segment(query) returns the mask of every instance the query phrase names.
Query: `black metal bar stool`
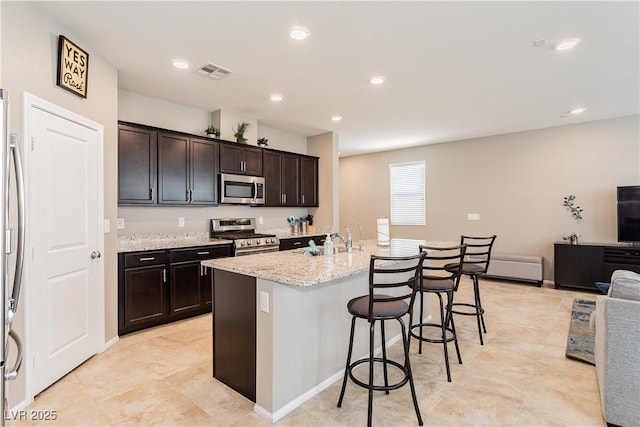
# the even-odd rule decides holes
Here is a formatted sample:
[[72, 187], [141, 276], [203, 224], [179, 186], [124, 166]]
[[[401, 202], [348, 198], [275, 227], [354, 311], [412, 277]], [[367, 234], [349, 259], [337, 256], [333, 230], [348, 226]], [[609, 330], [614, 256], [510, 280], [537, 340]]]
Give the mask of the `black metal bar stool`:
[[[348, 310], [352, 317], [349, 346], [342, 387], [337, 406], [341, 407], [345, 392], [348, 377], [358, 386], [368, 389], [368, 414], [367, 425], [371, 427], [372, 417], [372, 400], [374, 391], [384, 391], [388, 393], [403, 386], [408, 382], [410, 386], [413, 402], [419, 425], [423, 426], [423, 422], [418, 405], [410, 364], [407, 329], [402, 318], [412, 310], [417, 288], [421, 278], [421, 267], [425, 252], [413, 256], [393, 257], [371, 256], [369, 271], [369, 294], [350, 300], [347, 305]], [[404, 363], [388, 359], [386, 349], [385, 324], [386, 320], [396, 320], [400, 324], [404, 354]], [[356, 318], [365, 319], [369, 322], [369, 354], [367, 358], [351, 362], [353, 347]], [[376, 321], [380, 321], [382, 357], [374, 357], [374, 329]], [[360, 364], [369, 364], [368, 382], [357, 379], [353, 372]], [[388, 367], [399, 369], [403, 374], [403, 378], [394, 384], [389, 384], [388, 375]], [[374, 363], [382, 364], [384, 384], [374, 384]], [[381, 294], [376, 292], [386, 292]]]
[[[466, 245], [465, 259], [462, 266], [461, 274], [468, 276], [472, 279], [474, 290], [474, 303], [453, 303], [453, 308], [458, 307], [463, 307], [472, 308], [474, 311], [459, 311], [452, 308], [452, 313], [461, 315], [476, 316], [479, 334], [480, 344], [483, 345], [483, 330], [486, 334], [486, 327], [484, 319], [484, 309], [482, 308], [478, 278], [480, 274], [486, 273], [489, 265], [492, 247], [497, 236], [496, 235], [485, 237], [476, 237], [461, 235], [461, 245]], [[458, 267], [454, 265], [448, 265], [444, 267], [453, 270]]]
[[[459, 283], [466, 247], [465, 245], [461, 245], [449, 247], [439, 247], [420, 245], [420, 251], [426, 253], [422, 267], [422, 279], [418, 291], [420, 295], [420, 316], [418, 321], [415, 325], [410, 312], [410, 341], [412, 337], [419, 340], [419, 348], [418, 353], [422, 354], [422, 342], [439, 343], [443, 345], [445, 363], [448, 382], [451, 382], [451, 376], [448, 352], [448, 342], [454, 341], [459, 365], [462, 361], [452, 314], [452, 308], [454, 292]], [[424, 322], [424, 293], [430, 293], [438, 296], [440, 312], [440, 323], [430, 322]], [[439, 337], [425, 336], [422, 331], [426, 328], [437, 328], [441, 331]], [[445, 307], [442, 294], [446, 294], [447, 302]]]

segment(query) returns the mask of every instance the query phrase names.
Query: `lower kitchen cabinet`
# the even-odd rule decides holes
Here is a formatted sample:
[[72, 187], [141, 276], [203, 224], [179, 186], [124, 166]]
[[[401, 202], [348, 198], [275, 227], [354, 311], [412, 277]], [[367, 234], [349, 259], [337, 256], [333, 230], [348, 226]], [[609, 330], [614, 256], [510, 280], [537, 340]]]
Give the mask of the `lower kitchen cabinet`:
[[324, 245], [324, 242], [326, 238], [326, 235], [320, 235], [310, 235], [299, 237], [281, 237], [280, 240], [279, 250], [281, 251], [295, 249], [308, 246], [309, 240], [313, 240], [316, 245], [320, 246]]
[[191, 248], [186, 248], [156, 251], [149, 251], [119, 254], [119, 297], [119, 335], [193, 316], [210, 312], [212, 307], [212, 288], [213, 280], [210, 270], [200, 265], [201, 260], [231, 256], [231, 245], [217, 245]]

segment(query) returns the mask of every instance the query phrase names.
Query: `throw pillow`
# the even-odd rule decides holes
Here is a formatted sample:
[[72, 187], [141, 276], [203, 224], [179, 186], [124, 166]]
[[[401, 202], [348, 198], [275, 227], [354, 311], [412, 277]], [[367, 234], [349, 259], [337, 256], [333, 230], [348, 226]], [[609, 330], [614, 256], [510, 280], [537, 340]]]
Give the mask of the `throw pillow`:
[[640, 274], [631, 271], [623, 270], [617, 270], [613, 272], [611, 279], [611, 286], [609, 292], [609, 296], [613, 298], [626, 299], [631, 300], [640, 301]]

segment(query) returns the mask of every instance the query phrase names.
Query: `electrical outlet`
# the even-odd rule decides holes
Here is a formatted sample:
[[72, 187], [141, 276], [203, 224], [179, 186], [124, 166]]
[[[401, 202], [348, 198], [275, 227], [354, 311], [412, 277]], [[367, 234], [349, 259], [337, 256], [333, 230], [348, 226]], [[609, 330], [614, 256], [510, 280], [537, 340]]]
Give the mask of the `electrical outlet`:
[[125, 219], [123, 218], [117, 218], [117, 229], [124, 229], [125, 227]]
[[180, 227], [184, 227], [185, 225], [185, 219], [181, 217], [179, 217], [178, 220], [178, 226]]
[[264, 220], [263, 222], [263, 218], [264, 217], [260, 216], [258, 218], [258, 224], [263, 224]]
[[260, 311], [267, 313], [269, 313], [269, 293], [264, 291], [260, 291], [259, 306], [260, 304]]

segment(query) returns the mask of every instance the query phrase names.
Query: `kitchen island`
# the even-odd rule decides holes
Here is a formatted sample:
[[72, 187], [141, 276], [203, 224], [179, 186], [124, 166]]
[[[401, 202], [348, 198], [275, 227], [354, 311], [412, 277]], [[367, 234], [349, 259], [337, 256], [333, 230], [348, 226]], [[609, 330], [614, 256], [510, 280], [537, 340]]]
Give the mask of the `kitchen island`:
[[[255, 402], [254, 412], [274, 422], [342, 377], [348, 344], [351, 317], [347, 311], [346, 304], [350, 299], [367, 293], [370, 255], [389, 256], [403, 256], [417, 254], [419, 245], [426, 242], [418, 240], [392, 239], [390, 247], [378, 247], [375, 240], [364, 242], [362, 252], [355, 246], [352, 253], [343, 252], [330, 256], [311, 256], [296, 250], [203, 261], [202, 264], [214, 270], [213, 346], [213, 371], [215, 377]], [[366, 322], [357, 322], [354, 358], [364, 357], [368, 351]], [[387, 329], [388, 345], [399, 339], [399, 326]]]

